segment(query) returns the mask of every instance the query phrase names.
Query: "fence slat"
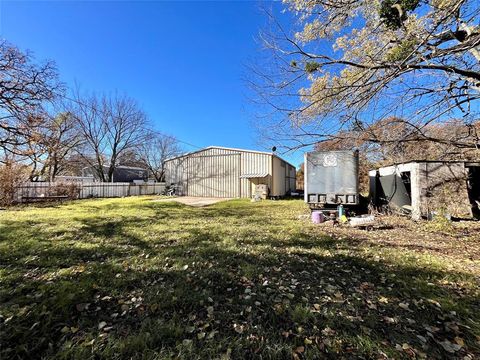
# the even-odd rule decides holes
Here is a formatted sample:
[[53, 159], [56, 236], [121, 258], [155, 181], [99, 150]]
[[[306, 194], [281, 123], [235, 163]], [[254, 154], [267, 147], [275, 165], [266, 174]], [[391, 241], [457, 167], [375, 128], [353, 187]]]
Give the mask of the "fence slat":
[[122, 183], [107, 183], [101, 182], [81, 183], [77, 182], [73, 183], [69, 182], [29, 182], [17, 187], [15, 197], [16, 202], [22, 202], [26, 198], [47, 197], [56, 191], [59, 186], [74, 185], [78, 188], [78, 199], [93, 198], [124, 197], [128, 196], [149, 195], [161, 194], [165, 188], [165, 183], [150, 183], [144, 184]]

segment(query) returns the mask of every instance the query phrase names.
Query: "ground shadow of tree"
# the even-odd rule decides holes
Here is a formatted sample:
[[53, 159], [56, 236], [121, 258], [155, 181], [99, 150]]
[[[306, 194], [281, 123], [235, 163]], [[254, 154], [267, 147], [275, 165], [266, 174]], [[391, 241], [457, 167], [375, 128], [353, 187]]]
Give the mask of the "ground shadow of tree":
[[[305, 347], [294, 354], [307, 358], [377, 358], [384, 354], [396, 358], [417, 356], [423, 352], [433, 359], [480, 353], [477, 341], [479, 293], [460, 285], [470, 275], [392, 263], [363, 252], [360, 242], [346, 238], [339, 240], [298, 230], [281, 239], [270, 233], [258, 240], [262, 228], [229, 230], [236, 235], [226, 242], [225, 227], [187, 226], [211, 218], [232, 223], [241, 217], [261, 218], [261, 214], [248, 214], [248, 208], [239, 208], [236, 218], [231, 208], [189, 209], [169, 205], [165, 207], [152, 206], [152, 213], [143, 219], [135, 216], [113, 221], [107, 217], [85, 219], [55, 246], [47, 247], [51, 232], [38, 229], [35, 242], [13, 244], [8, 254], [2, 253], [1, 264], [6, 273], [1, 293], [2, 321], [2, 358], [186, 358], [215, 358], [227, 354], [232, 358], [290, 359], [294, 350]], [[147, 240], [135, 235], [132, 229], [150, 225], [154, 220], [185, 224], [182, 228], [167, 226]], [[6, 224], [0, 242], [11, 240], [30, 224], [20, 221]], [[453, 343], [456, 336], [466, 342], [460, 351], [451, 354], [441, 343], [447, 339]], [[269, 224], [280, 227], [283, 221], [272, 218]], [[76, 239], [83, 239], [83, 246], [73, 246]]]

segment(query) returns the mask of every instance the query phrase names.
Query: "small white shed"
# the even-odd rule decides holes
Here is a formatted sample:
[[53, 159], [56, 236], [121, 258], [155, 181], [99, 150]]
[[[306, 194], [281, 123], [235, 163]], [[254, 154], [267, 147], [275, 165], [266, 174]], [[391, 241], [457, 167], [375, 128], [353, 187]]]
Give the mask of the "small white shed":
[[399, 209], [406, 206], [410, 208], [414, 219], [419, 219], [433, 213], [444, 213], [461, 218], [480, 217], [480, 163], [463, 161], [430, 161], [420, 160], [383, 167], [369, 172], [370, 182], [370, 195], [372, 204], [379, 208], [386, 206]]
[[259, 184], [267, 184], [269, 191], [269, 196], [276, 197], [284, 196], [290, 192], [295, 190], [296, 168], [273, 153], [249, 150], [213, 146], [166, 160], [164, 165], [165, 171], [165, 180], [167, 184], [176, 184], [180, 195], [206, 197], [235, 198], [251, 198], [255, 192], [255, 186]]

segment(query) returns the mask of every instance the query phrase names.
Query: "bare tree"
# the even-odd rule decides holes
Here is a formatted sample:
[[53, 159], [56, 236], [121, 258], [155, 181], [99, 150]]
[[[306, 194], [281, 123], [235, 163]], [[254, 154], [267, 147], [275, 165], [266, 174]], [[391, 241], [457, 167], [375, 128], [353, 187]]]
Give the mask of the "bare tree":
[[84, 156], [80, 155], [76, 149], [70, 153], [64, 160], [60, 171], [58, 175], [78, 176], [82, 176], [82, 170], [86, 167], [90, 166], [91, 163], [95, 163], [91, 159], [90, 161], [86, 161]]
[[[467, 140], [472, 132], [460, 121], [451, 121], [440, 124], [431, 125], [425, 130], [429, 138], [441, 139], [445, 142], [432, 141], [414, 136], [411, 136], [411, 132], [405, 120], [393, 117], [384, 120], [370, 127], [369, 132], [355, 130], [343, 131], [333, 135], [327, 140], [319, 142], [315, 145], [315, 149], [320, 151], [331, 150], [360, 150], [359, 161], [360, 190], [366, 192], [369, 186], [369, 170], [382, 166], [396, 163], [420, 160], [451, 160], [480, 161], [480, 153], [474, 148], [462, 148], [445, 140], [462, 138]], [[480, 130], [480, 122], [476, 122], [477, 130]], [[380, 142], [374, 139], [382, 139]]]
[[104, 181], [111, 181], [115, 168], [118, 164], [119, 157], [126, 152], [135, 148], [145, 140], [147, 123], [147, 117], [135, 100], [126, 96], [100, 96], [94, 95], [82, 96], [77, 92], [72, 102], [72, 107], [71, 111], [83, 139], [79, 152], [85, 160], [95, 171], [98, 177]]
[[54, 62], [49, 61], [42, 64], [34, 64], [31, 54], [22, 52], [16, 47], [5, 41], [0, 41], [0, 148], [10, 153], [23, 154], [28, 144], [38, 140], [39, 135], [38, 130], [44, 123], [45, 117], [43, 113], [45, 103], [54, 100], [63, 90], [63, 86], [59, 81]]
[[105, 154], [107, 150], [106, 139], [106, 127], [108, 115], [103, 113], [103, 109], [100, 99], [94, 95], [82, 95], [77, 91], [72, 99], [70, 111], [72, 114], [81, 135], [84, 141], [78, 150], [78, 154], [82, 157], [86, 164], [88, 164], [102, 181], [106, 181], [104, 167], [107, 161]]
[[[272, 34], [263, 34], [262, 38], [269, 56], [265, 63], [252, 68], [253, 78], [251, 82], [257, 91], [257, 101], [273, 110], [262, 119], [274, 141], [293, 149], [327, 140], [340, 134], [347, 135], [365, 133], [372, 142], [426, 141], [453, 145], [460, 148], [480, 149], [480, 139], [478, 131], [480, 88], [480, 27], [478, 23], [480, 8], [477, 1], [469, 0], [422, 1], [402, 0], [367, 1], [363, 0], [343, 1], [321, 0], [286, 0], [287, 8], [293, 16], [292, 28], [285, 29], [277, 17], [269, 14], [274, 28]], [[383, 139], [377, 129], [379, 124], [392, 116], [404, 122], [405, 132], [399, 132], [395, 138]], [[434, 127], [452, 119], [460, 121], [469, 133], [466, 137], [463, 130], [456, 137], [433, 131]], [[294, 24], [300, 24], [298, 30]]]
[[25, 155], [30, 161], [31, 174], [30, 181], [43, 180], [54, 181], [57, 175], [62, 172], [66, 165], [67, 159], [82, 143], [83, 139], [78, 132], [78, 129], [72, 115], [67, 112], [61, 112], [54, 116], [49, 117], [38, 130], [38, 141], [28, 143], [28, 151]]
[[138, 148], [138, 153], [139, 157], [144, 163], [156, 181], [160, 182], [164, 180], [164, 164], [165, 160], [180, 154], [181, 150], [178, 140], [174, 137], [158, 133], [159, 132], [150, 131], [146, 140]]
[[[141, 157], [137, 148], [126, 151], [119, 156], [117, 160], [119, 166], [120, 165], [124, 166], [135, 167], [146, 168], [146, 164], [145, 163], [141, 158]], [[146, 135], [146, 140], [144, 141], [148, 141], [148, 135]]]
[[65, 168], [68, 157], [81, 145], [83, 141], [82, 137], [78, 133], [78, 129], [73, 119], [72, 114], [68, 113], [61, 113], [55, 117], [49, 126], [49, 131], [46, 137], [46, 148], [48, 157], [45, 165], [46, 165], [49, 181], [54, 181], [56, 176], [60, 174]]

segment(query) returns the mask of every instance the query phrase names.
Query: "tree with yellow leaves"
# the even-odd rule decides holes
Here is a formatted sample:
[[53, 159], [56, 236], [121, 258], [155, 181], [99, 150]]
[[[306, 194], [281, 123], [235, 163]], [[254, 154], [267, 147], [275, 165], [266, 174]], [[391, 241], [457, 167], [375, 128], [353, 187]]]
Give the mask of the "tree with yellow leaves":
[[[480, 81], [480, 6], [478, 1], [443, 0], [284, 0], [287, 13], [293, 16], [291, 28], [277, 16], [270, 14], [275, 30], [261, 37], [272, 55], [267, 63], [254, 69], [257, 79], [253, 82], [262, 101], [287, 116], [280, 118], [276, 116], [269, 117], [275, 125], [269, 133], [274, 140], [295, 148], [327, 140], [339, 134], [362, 134], [362, 138], [376, 143], [426, 140], [430, 142], [447, 143], [462, 148], [480, 149], [479, 117]], [[403, 120], [402, 131], [384, 140], [378, 128], [385, 120], [393, 117]], [[432, 126], [453, 120], [465, 129], [456, 136], [445, 136], [431, 131]]]

